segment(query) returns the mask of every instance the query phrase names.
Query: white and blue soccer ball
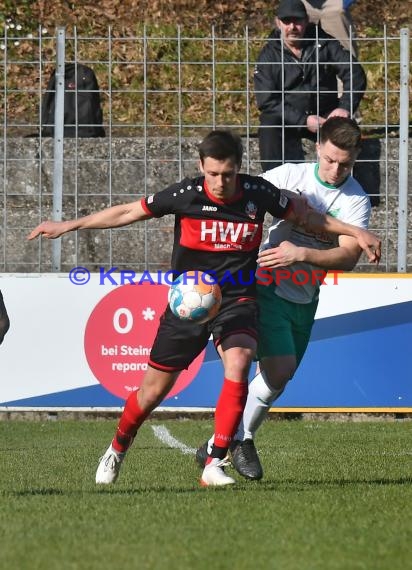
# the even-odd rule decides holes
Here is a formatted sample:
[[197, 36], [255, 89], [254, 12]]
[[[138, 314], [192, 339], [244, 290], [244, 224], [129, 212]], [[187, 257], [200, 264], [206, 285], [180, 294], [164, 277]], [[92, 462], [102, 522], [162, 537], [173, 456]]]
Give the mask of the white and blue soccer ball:
[[217, 314], [221, 305], [222, 297], [220, 287], [208, 274], [196, 270], [182, 273], [172, 284], [169, 290], [168, 297], [169, 306], [174, 315], [183, 320], [204, 323], [214, 318]]

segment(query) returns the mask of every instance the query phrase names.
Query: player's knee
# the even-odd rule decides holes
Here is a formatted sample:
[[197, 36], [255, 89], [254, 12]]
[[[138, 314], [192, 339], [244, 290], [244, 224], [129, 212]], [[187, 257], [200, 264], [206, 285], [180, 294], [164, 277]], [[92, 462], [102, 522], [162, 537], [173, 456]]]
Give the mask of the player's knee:
[[167, 394], [168, 393], [159, 389], [154, 389], [153, 387], [150, 389], [140, 390], [138, 396], [138, 403], [140, 408], [145, 411], [152, 410], [158, 406]]
[[222, 360], [224, 367], [225, 377], [235, 381], [243, 381], [247, 379], [253, 359], [256, 353], [256, 340], [248, 334], [240, 334], [238, 335], [232, 335], [224, 339], [217, 349], [218, 353]]
[[275, 390], [283, 390], [286, 386], [289, 381], [293, 378], [293, 374], [290, 374], [282, 376], [278, 375], [274, 378], [271, 378], [268, 383], [271, 388]]
[[280, 366], [273, 368], [269, 369], [265, 368], [265, 372], [264, 374], [265, 380], [269, 387], [275, 390], [283, 390], [286, 386], [288, 382], [292, 379], [296, 371], [296, 367], [291, 364], [282, 367]]
[[234, 380], [241, 380], [247, 378], [252, 362], [254, 355], [254, 351], [247, 349], [243, 349], [235, 352], [237, 354], [232, 354], [230, 358], [226, 358], [224, 363], [225, 373], [226, 378]]
[[149, 368], [144, 378], [137, 396], [139, 406], [144, 410], [152, 410], [160, 404], [161, 402], [167, 395], [173, 386], [179, 374], [178, 372], [169, 374], [167, 373], [159, 372], [150, 367]]

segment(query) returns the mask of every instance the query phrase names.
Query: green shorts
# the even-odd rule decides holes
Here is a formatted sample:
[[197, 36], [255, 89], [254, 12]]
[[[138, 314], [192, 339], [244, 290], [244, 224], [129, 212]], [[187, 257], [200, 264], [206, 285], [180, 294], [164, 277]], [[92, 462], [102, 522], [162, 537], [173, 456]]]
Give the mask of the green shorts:
[[307, 304], [301, 304], [288, 301], [276, 295], [274, 285], [265, 286], [257, 284], [257, 295], [259, 307], [258, 346], [257, 359], [273, 356], [295, 355], [299, 364], [306, 350], [310, 337], [318, 304], [317, 300]]

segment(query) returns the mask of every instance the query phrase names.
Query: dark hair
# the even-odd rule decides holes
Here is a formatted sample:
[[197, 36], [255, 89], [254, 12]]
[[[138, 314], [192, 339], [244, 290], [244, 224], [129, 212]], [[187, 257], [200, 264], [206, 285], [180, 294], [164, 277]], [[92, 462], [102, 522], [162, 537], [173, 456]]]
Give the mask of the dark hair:
[[240, 167], [242, 162], [243, 150], [243, 145], [240, 136], [239, 136], [228, 130], [213, 130], [203, 140], [198, 147], [199, 156], [202, 163], [203, 164], [205, 158], [210, 157], [217, 160], [225, 160], [231, 157], [235, 157], [236, 164]]
[[358, 151], [361, 147], [361, 131], [355, 120], [343, 117], [331, 117], [323, 123], [320, 129], [320, 142], [325, 144], [328, 140], [337, 147], [343, 150], [352, 151]]

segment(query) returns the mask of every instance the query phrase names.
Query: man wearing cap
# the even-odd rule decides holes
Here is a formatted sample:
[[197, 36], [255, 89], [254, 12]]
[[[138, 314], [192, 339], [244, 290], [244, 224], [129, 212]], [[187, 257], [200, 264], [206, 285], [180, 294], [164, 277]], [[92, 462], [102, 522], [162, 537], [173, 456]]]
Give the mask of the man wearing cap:
[[[277, 10], [275, 22], [276, 26], [259, 55], [254, 74], [254, 85], [256, 100], [260, 113], [259, 146], [261, 163], [263, 171], [276, 167], [285, 162], [301, 162], [305, 159], [302, 144], [302, 138], [316, 139], [319, 128], [328, 117], [336, 116], [347, 117], [353, 116], [363, 96], [366, 86], [366, 76], [360, 64], [339, 42], [309, 22], [305, 7], [301, 0], [281, 0]], [[338, 78], [343, 83], [343, 94], [338, 98]]]

